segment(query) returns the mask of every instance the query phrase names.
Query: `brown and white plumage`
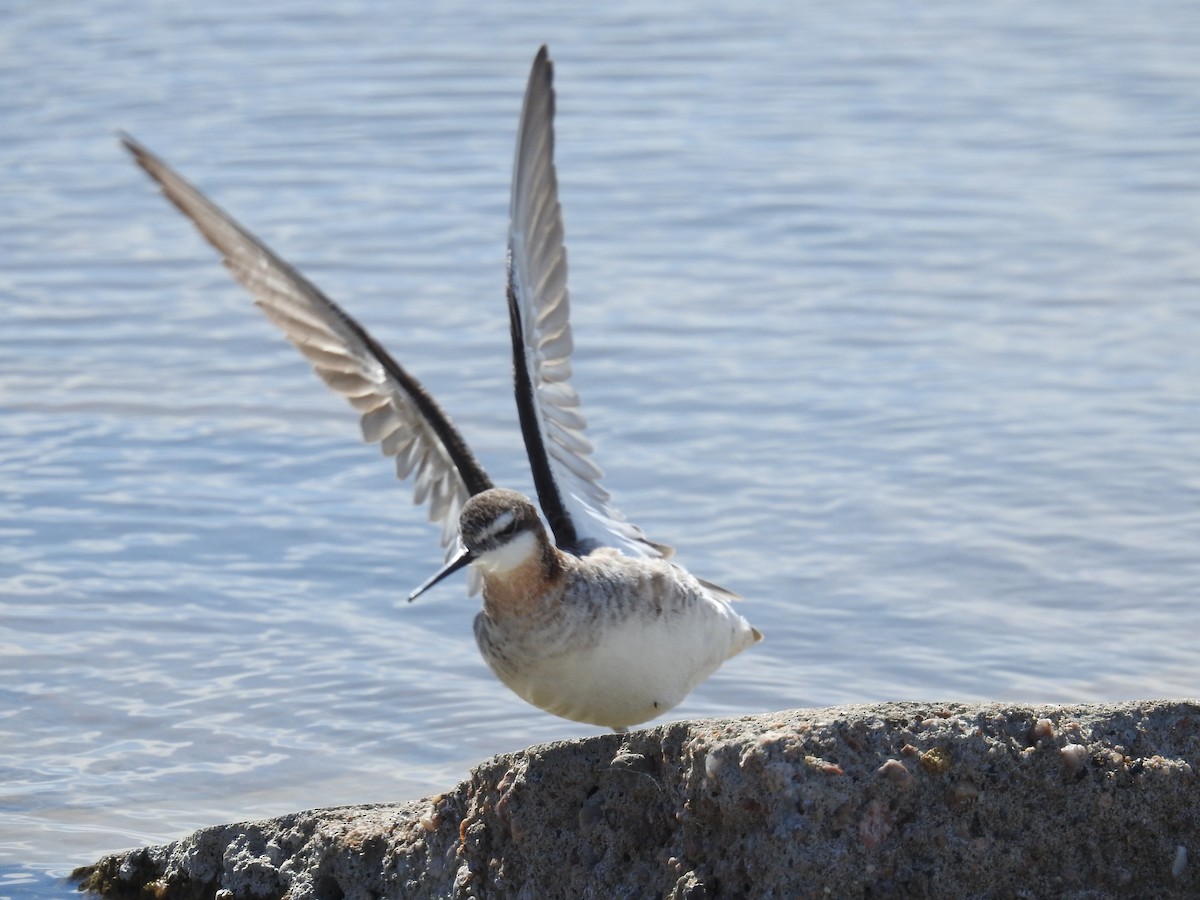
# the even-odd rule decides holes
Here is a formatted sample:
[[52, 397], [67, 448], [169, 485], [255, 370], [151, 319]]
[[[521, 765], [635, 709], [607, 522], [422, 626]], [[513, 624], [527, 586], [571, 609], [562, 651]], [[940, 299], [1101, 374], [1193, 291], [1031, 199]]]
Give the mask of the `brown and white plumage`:
[[426, 390], [353, 319], [308, 280], [153, 154], [129, 137], [122, 139], [134, 158], [218, 251], [232, 274], [310, 362], [320, 377], [360, 412], [363, 436], [394, 458], [398, 477], [414, 477], [415, 503], [428, 503], [430, 519], [441, 524], [447, 566], [410, 595], [410, 600], [452, 572], [472, 562], [472, 584], [482, 581], [484, 601], [474, 627], [481, 654], [499, 678], [525, 700], [562, 717], [620, 729], [643, 722], [674, 706], [727, 659], [762, 637], [728, 604], [733, 595], [669, 562], [672, 548], [653, 542], [612, 506], [593, 459], [577, 394], [570, 384], [572, 350], [566, 256], [553, 155], [554, 71], [544, 46], [533, 63], [520, 118], [511, 195], [507, 292], [518, 412], [540, 506], [554, 536], [551, 541], [533, 504], [520, 494], [495, 488], [451, 421]]

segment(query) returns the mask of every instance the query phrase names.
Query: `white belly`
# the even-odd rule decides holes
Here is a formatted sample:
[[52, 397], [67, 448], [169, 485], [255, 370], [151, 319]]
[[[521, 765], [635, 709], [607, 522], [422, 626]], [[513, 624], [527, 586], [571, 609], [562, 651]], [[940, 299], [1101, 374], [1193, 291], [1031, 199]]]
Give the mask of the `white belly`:
[[[661, 589], [655, 599], [614, 604], [622, 613], [567, 599], [561, 604], [562, 614], [523, 631], [521, 622], [498, 626], [481, 613], [476, 622], [476, 632], [482, 655], [502, 682], [529, 703], [563, 718], [619, 729], [643, 723], [676, 706], [725, 661], [761, 637], [727, 602], [710, 595], [685, 573], [674, 568], [670, 581], [679, 587], [664, 597]], [[636, 580], [625, 588], [636, 593], [646, 582]]]

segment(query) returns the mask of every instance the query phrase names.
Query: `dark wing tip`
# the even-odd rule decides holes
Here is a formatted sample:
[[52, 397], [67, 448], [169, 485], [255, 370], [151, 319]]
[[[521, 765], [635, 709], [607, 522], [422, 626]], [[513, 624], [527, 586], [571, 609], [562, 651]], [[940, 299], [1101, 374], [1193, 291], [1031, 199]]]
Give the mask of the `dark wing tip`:
[[543, 44], [536, 55], [531, 70], [530, 80], [531, 85], [538, 81], [545, 81], [548, 87], [552, 87], [554, 62], [549, 57], [548, 45]]
[[182, 206], [180, 201], [167, 187], [167, 172], [174, 176], [176, 180], [186, 183], [182, 177], [171, 171], [161, 160], [129, 134], [118, 130], [118, 136], [124, 148], [130, 153], [137, 165], [151, 177], [162, 189], [169, 199], [187, 215], [192, 218], [190, 213]]
[[148, 160], [153, 159], [153, 155], [148, 150], [129, 134], [121, 130], [117, 130], [117, 135], [122, 145], [144, 169], [146, 167]]

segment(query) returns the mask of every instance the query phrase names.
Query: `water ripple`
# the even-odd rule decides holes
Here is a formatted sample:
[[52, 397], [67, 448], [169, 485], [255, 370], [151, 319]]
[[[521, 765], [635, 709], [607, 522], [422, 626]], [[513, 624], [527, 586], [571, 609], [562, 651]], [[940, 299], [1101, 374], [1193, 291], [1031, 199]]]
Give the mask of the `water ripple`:
[[1200, 525], [1200, 360], [1200, 148], [1196, 131], [1200, 6], [1170, 1], [1141, 16], [1114, 2], [921, 8], [869, 1], [853, 19], [834, 6], [756, 2], [752, 14], [702, 2], [681, 15], [626, 3], [527, 15], [510, 4], [396, 9], [383, 21], [366, 5], [208, 3], [202, 7], [103, 0], [85, 17], [54, 4], [24, 4], [0, 28], [0, 615], [0, 898], [63, 896], [59, 875], [109, 849], [171, 839], [199, 826], [331, 804], [401, 799], [446, 788], [487, 755], [590, 731], [531, 710], [492, 680], [469, 638], [475, 604], [451, 587], [409, 606], [402, 597], [440, 561], [433, 532], [374, 448], [359, 445], [353, 414], [325, 391], [119, 151], [112, 131], [124, 127], [161, 152], [362, 319], [443, 400], [500, 483], [531, 490], [510, 397], [501, 276], [512, 134], [529, 57], [547, 39], [558, 61], [558, 156], [572, 269], [576, 383], [619, 507], [701, 574], [739, 590], [767, 641], [729, 664], [677, 711], [680, 716], [730, 714], [812, 704], [911, 698], [1074, 700], [1196, 695]]

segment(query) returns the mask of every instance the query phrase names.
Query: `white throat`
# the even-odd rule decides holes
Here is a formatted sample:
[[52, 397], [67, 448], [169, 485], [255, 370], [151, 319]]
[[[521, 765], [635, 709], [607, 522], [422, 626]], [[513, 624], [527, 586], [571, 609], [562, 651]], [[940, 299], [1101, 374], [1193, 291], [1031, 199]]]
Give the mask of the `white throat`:
[[518, 568], [528, 562], [538, 549], [536, 536], [532, 532], [522, 531], [500, 547], [481, 554], [473, 561], [473, 565], [488, 574], [503, 574]]

